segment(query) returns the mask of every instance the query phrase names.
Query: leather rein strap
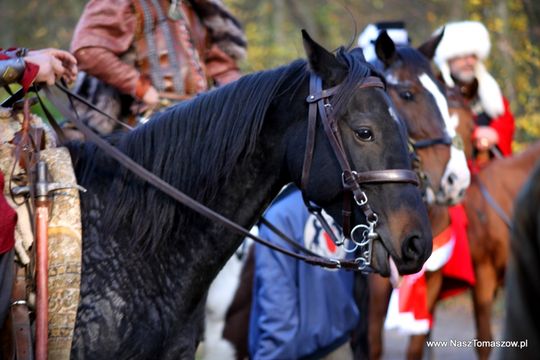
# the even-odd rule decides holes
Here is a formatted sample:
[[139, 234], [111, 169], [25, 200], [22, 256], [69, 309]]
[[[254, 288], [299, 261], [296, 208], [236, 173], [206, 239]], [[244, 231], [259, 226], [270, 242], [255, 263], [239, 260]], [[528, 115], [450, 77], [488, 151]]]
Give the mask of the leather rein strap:
[[[322, 90], [322, 79], [312, 73], [310, 80], [310, 93], [306, 100], [309, 104], [308, 115], [308, 125], [301, 183], [303, 197], [305, 204], [310, 212], [314, 214], [336, 245], [343, 245], [344, 241], [334, 233], [322, 214], [322, 209], [311, 204], [307, 199], [306, 192], [308, 187], [310, 171], [313, 158], [315, 140], [317, 113], [319, 114], [325, 132], [342, 170], [342, 181], [344, 190], [343, 225], [343, 236], [351, 239], [351, 233], [355, 231], [350, 228], [352, 212], [351, 207], [351, 193], [357, 205], [361, 208], [370, 226], [368, 228], [373, 239], [377, 236], [373, 231], [378, 218], [369, 205], [367, 197], [360, 184], [403, 183], [419, 184], [415, 171], [404, 169], [396, 169], [365, 171], [359, 173], [353, 170], [347, 157], [338, 125], [333, 113], [333, 109], [329, 99], [339, 91], [340, 84], [327, 90]], [[370, 76], [357, 86], [361, 89], [375, 87], [385, 89], [383, 82], [377, 77]], [[370, 259], [365, 258], [361, 261], [357, 260], [364, 268], [370, 264]], [[371, 251], [366, 255], [371, 257]]]
[[[359, 270], [357, 260], [351, 260], [326, 258], [321, 256], [307, 255], [300, 254], [277, 245], [251, 233], [246, 229], [200, 203], [195, 200], [155, 175], [134, 161], [129, 157], [95, 133], [82, 122], [73, 105], [72, 100], [73, 97], [71, 91], [61, 84], [56, 83], [56, 87], [60, 90], [65, 93], [70, 101], [70, 107], [59, 100], [58, 96], [52, 93], [48, 87], [44, 89], [50, 100], [65, 117], [71, 119], [77, 128], [90, 140], [103, 151], [129, 170], [142, 179], [185, 206], [207, 218], [218, 222], [230, 230], [243, 236], [248, 237], [261, 244], [286, 255], [310, 264], [332, 269], [342, 268], [348, 270]], [[49, 121], [55, 121], [52, 117]]]

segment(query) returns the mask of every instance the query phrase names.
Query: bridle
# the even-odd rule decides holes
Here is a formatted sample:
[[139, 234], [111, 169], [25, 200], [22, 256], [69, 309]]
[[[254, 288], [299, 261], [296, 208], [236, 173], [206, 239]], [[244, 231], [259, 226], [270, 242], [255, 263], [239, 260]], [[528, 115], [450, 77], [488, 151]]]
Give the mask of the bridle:
[[424, 171], [423, 169], [421, 156], [418, 154], [418, 150], [424, 149], [438, 145], [442, 145], [451, 146], [454, 142], [446, 132], [442, 136], [434, 138], [415, 140], [408, 134], [408, 144], [414, 171], [416, 172], [420, 181], [420, 187], [423, 199], [426, 204], [429, 203], [427, 195], [428, 193], [428, 189], [431, 189], [434, 194], [435, 192], [429, 176]]
[[420, 187], [423, 199], [426, 204], [430, 203], [429, 202], [427, 197], [428, 189], [431, 189], [433, 193], [435, 193], [433, 186], [429, 177], [424, 171], [421, 157], [418, 152], [419, 149], [423, 149], [431, 147], [437, 145], [443, 145], [450, 146], [454, 143], [446, 133], [442, 137], [430, 139], [415, 140], [408, 136], [409, 151], [412, 159], [413, 169], [417, 174], [420, 181]]
[[[372, 245], [374, 240], [380, 236], [375, 231], [378, 221], [378, 216], [371, 208], [367, 195], [363, 190], [361, 184], [402, 183], [419, 184], [417, 176], [414, 171], [406, 169], [393, 169], [358, 172], [352, 168], [346, 154], [338, 124], [333, 112], [333, 108], [330, 102], [330, 98], [337, 93], [341, 84], [322, 91], [322, 80], [318, 75], [310, 74], [310, 92], [306, 100], [309, 104], [308, 113], [308, 126], [301, 182], [301, 186], [304, 202], [310, 212], [316, 217], [337, 246], [344, 246], [345, 238], [350, 239], [353, 244], [352, 248], [344, 248], [346, 252], [355, 252], [359, 249], [359, 257], [355, 259], [359, 270], [366, 270], [371, 263]], [[322, 214], [322, 209], [308, 201], [306, 194], [309, 181], [309, 176], [314, 152], [317, 114], [319, 114], [326, 136], [340, 165], [342, 172], [342, 181], [344, 196], [342, 213], [343, 217], [343, 237], [339, 237], [334, 233]], [[364, 214], [367, 224], [356, 225], [351, 231], [351, 196]], [[385, 86], [379, 77], [368, 76], [356, 87], [360, 89], [377, 87], [385, 90]]]

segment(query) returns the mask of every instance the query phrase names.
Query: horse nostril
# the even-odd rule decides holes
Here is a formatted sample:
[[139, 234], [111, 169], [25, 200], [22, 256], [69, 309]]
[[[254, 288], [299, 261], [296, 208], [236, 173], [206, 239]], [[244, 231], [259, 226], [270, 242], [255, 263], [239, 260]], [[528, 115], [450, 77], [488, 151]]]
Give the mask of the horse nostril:
[[402, 247], [402, 254], [404, 262], [415, 262], [423, 258], [424, 250], [422, 245], [422, 241], [420, 237], [415, 235], [408, 238], [403, 242]]

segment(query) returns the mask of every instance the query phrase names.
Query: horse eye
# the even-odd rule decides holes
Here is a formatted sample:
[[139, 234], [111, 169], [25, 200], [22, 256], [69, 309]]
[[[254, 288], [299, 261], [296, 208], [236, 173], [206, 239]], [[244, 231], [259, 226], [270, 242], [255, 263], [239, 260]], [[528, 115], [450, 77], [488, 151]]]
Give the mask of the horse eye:
[[399, 93], [399, 96], [403, 99], [407, 101], [411, 101], [414, 100], [414, 94], [410, 91], [406, 90], [408, 91], [403, 91]]
[[368, 128], [362, 128], [355, 130], [355, 136], [359, 139], [363, 141], [372, 141], [373, 139], [373, 135], [372, 131]]

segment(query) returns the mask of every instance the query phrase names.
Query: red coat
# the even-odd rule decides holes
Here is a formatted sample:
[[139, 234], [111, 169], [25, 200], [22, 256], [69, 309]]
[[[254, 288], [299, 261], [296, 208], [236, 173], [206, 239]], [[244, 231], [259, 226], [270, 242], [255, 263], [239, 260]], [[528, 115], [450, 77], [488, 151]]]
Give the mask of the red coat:
[[490, 126], [496, 130], [499, 136], [499, 142], [497, 146], [501, 151], [504, 156], [508, 156], [512, 154], [512, 146], [511, 146], [515, 129], [515, 123], [514, 118], [511, 112], [508, 100], [503, 97], [504, 107], [504, 113], [496, 118], [492, 119]]

